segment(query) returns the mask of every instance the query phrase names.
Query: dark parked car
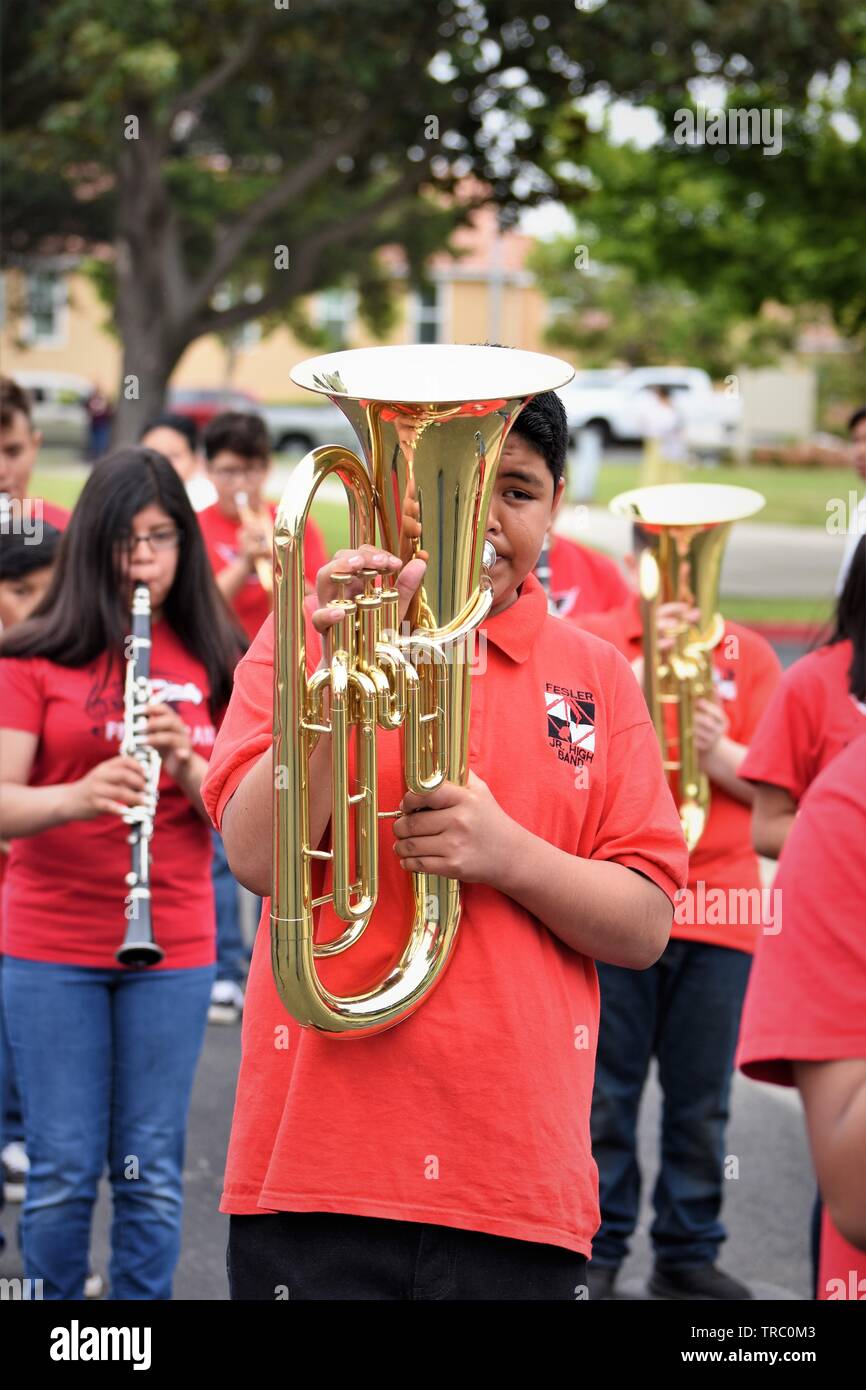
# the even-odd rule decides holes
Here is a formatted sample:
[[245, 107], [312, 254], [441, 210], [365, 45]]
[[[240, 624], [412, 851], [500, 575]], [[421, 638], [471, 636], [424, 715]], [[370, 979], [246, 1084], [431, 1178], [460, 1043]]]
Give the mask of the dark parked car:
[[168, 410], [193, 418], [200, 430], [216, 416], [226, 411], [261, 412], [261, 404], [258, 399], [248, 392], [233, 389], [187, 388], [177, 388], [169, 391], [167, 405]]

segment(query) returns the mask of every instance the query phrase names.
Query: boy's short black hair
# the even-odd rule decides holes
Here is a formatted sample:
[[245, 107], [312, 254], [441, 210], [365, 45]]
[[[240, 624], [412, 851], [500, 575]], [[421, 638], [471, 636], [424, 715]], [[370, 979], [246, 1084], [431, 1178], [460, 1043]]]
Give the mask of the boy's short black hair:
[[854, 411], [848, 422], [848, 430], [851, 434], [856, 427], [862, 420], [866, 419], [866, 406], [863, 406]]
[[553, 477], [555, 489], [565, 472], [569, 435], [566, 411], [558, 395], [553, 391], [546, 391], [538, 394], [525, 406], [518, 416], [510, 433], [521, 438], [543, 456]]
[[30, 397], [26, 390], [10, 377], [6, 376], [0, 376], [0, 427], [9, 428], [13, 423], [13, 417], [16, 412], [24, 416], [28, 424], [32, 428], [32, 410]]
[[5, 534], [0, 533], [0, 581], [17, 581], [29, 574], [52, 565], [56, 558], [61, 538], [59, 529], [48, 523], [43, 523], [41, 539], [37, 542], [35, 537], [15, 533]]
[[176, 413], [163, 413], [151, 421], [142, 432], [141, 437], [142, 439], [153, 430], [160, 428], [164, 428], [172, 430], [184, 437], [187, 441], [191, 450], [195, 452], [198, 445], [198, 428], [195, 420], [191, 417]]
[[206, 426], [203, 437], [203, 448], [209, 462], [221, 451], [226, 450], [248, 459], [268, 460], [271, 450], [270, 441], [266, 425], [260, 416], [254, 413], [231, 411], [216, 415]]

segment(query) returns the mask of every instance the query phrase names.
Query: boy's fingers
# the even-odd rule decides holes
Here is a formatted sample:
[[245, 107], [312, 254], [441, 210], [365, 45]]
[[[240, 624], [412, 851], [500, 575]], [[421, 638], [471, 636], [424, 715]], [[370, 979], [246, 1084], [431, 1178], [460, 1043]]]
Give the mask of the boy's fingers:
[[399, 596], [398, 608], [400, 619], [404, 618], [414, 596], [422, 582], [426, 571], [426, 552], [422, 552], [408, 561], [396, 578], [396, 586]]
[[466, 789], [453, 783], [445, 781], [433, 791], [421, 794], [410, 792], [405, 793], [401, 802], [401, 810], [405, 814], [428, 809], [433, 810], [440, 810], [457, 804]]
[[442, 810], [424, 809], [411, 814], [404, 814], [393, 821], [393, 833], [397, 839], [413, 838], [417, 840], [437, 836], [448, 828], [449, 818]]
[[321, 607], [314, 610], [311, 616], [312, 623], [317, 632], [322, 635], [342, 617], [340, 610], [326, 607]]

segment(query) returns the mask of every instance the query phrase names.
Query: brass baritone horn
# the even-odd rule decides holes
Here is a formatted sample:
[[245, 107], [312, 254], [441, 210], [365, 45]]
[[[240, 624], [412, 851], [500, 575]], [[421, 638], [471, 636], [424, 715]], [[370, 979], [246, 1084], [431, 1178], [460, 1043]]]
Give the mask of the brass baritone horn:
[[[725, 622], [717, 607], [723, 553], [733, 522], [755, 514], [766, 501], [756, 490], [717, 484], [672, 484], [636, 489], [616, 496], [609, 507], [618, 516], [628, 517], [641, 525], [644, 543], [638, 559], [638, 581], [641, 603], [645, 694], [661, 748], [665, 769], [678, 803], [682, 830], [690, 852], [704, 832], [710, 804], [709, 779], [700, 769], [694, 734], [694, 711], [697, 700], [711, 697], [713, 691], [712, 652], [723, 636]], [[680, 602], [700, 610], [697, 624], [680, 623], [672, 632], [674, 646], [664, 657], [659, 653], [656, 621], [659, 604]], [[676, 755], [672, 752], [670, 730], [666, 727], [665, 708], [675, 706], [677, 719]]]
[[[491, 583], [484, 552], [488, 512], [501, 449], [518, 413], [534, 394], [563, 385], [574, 373], [566, 363], [544, 355], [502, 348], [436, 345], [365, 349], [334, 353], [302, 363], [291, 372], [295, 383], [328, 396], [346, 415], [361, 441], [364, 458], [336, 445], [315, 448], [299, 463], [281, 499], [274, 530], [275, 568], [274, 828], [271, 933], [273, 974], [284, 1006], [302, 1024], [335, 1038], [358, 1038], [391, 1028], [414, 1012], [441, 977], [452, 953], [460, 915], [459, 882], [443, 876], [413, 874], [414, 914], [400, 960], [372, 989], [341, 997], [326, 990], [317, 973], [317, 958], [345, 951], [368, 929], [377, 902], [379, 821], [397, 815], [397, 808], [378, 809], [376, 729], [401, 731], [405, 786], [415, 792], [431, 791], [445, 779], [466, 784], [471, 675], [465, 648], [492, 605]], [[424, 583], [412, 603], [410, 633], [398, 633], [398, 590], [377, 585], [376, 571], [367, 571], [363, 595], [335, 600], [345, 615], [327, 636], [327, 669], [306, 677], [303, 534], [311, 503], [323, 481], [335, 478], [344, 485], [349, 503], [350, 547], [376, 542], [377, 522], [382, 547], [408, 561], [420, 547], [429, 554]], [[322, 731], [332, 737], [331, 848], [319, 851], [309, 841], [308, 758]], [[347, 927], [337, 941], [314, 944], [314, 909], [326, 901]], [[315, 858], [331, 862], [332, 893], [313, 900], [310, 865]], [[354, 732], [357, 756], [355, 786], [349, 784], [349, 749]]]

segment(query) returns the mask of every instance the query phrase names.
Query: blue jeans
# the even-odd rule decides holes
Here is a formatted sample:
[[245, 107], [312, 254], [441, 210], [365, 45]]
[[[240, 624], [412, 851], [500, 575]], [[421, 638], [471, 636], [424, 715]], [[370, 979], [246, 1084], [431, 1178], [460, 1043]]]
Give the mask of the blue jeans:
[[248, 955], [242, 939], [237, 882], [232, 874], [227, 861], [222, 839], [218, 832], [212, 829], [213, 856], [212, 861], [212, 879], [215, 901], [217, 941], [217, 957], [216, 980], [240, 984], [245, 976], [245, 967], [248, 963]]
[[636, 1137], [638, 1111], [652, 1056], [656, 1056], [663, 1099], [660, 1172], [652, 1195], [655, 1215], [650, 1234], [657, 1262], [689, 1267], [714, 1261], [727, 1233], [720, 1219], [728, 1105], [739, 1022], [751, 961], [748, 953], [699, 942], [673, 939], [656, 965], [642, 972], [599, 963], [601, 1010], [598, 1056], [591, 1117], [593, 1155], [598, 1165], [602, 1224], [592, 1246], [597, 1265], [618, 1266], [624, 1259], [638, 1219], [641, 1184]]
[[0, 1148], [14, 1142], [24, 1142], [23, 1122], [20, 1097], [12, 1052], [9, 1042], [2, 1002], [2, 976], [3, 956], [0, 954]]
[[2, 979], [7, 1022], [21, 1085], [27, 1151], [31, 1163], [20, 1225], [25, 1277], [42, 1279], [45, 1299], [81, 1299], [88, 1266], [91, 1221], [99, 1181], [107, 1165], [113, 1197], [109, 1290], [113, 1299], [169, 1299], [180, 1247], [185, 1129], [194, 1074], [204, 1034], [214, 967], [134, 972], [31, 961], [6, 956]]

